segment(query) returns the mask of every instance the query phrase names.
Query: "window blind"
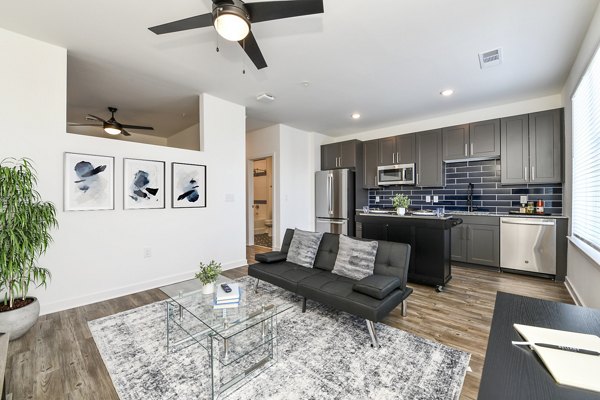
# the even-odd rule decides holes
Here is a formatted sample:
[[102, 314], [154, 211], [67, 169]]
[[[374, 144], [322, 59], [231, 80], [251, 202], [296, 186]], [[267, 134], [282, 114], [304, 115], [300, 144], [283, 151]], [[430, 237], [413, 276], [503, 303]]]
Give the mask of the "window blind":
[[572, 234], [600, 252], [600, 51], [597, 50], [572, 97], [573, 160], [572, 180], [573, 184], [572, 197]]

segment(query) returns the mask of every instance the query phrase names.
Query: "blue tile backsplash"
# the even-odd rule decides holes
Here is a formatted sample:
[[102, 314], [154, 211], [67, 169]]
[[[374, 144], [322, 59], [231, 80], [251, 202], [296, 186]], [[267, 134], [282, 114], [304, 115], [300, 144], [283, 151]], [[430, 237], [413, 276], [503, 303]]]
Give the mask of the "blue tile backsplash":
[[[399, 193], [408, 195], [411, 200], [411, 209], [435, 209], [442, 206], [447, 210], [463, 211], [467, 210], [467, 193], [468, 183], [474, 183], [473, 204], [477, 211], [483, 211], [503, 213], [520, 208], [520, 195], [527, 195], [530, 201], [541, 199], [545, 201], [545, 211], [555, 214], [562, 214], [562, 200], [563, 184], [540, 184], [504, 185], [500, 184], [500, 159], [496, 160], [472, 161], [454, 163], [445, 163], [446, 183], [445, 188], [421, 188], [413, 186], [390, 186], [382, 189], [369, 191], [369, 207], [392, 208], [392, 196]], [[427, 194], [432, 197], [437, 195], [440, 200], [436, 203], [429, 203], [425, 202]], [[380, 201], [376, 202], [377, 195]]]

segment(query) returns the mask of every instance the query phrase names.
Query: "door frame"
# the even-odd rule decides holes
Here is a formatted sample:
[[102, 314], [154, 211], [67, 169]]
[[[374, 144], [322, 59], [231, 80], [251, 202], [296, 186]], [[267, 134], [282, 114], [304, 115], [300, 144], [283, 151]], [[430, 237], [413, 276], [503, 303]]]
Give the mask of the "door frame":
[[272, 214], [272, 221], [273, 221], [271, 230], [272, 244], [273, 249], [277, 248], [276, 243], [279, 243], [279, 237], [278, 220], [279, 222], [278, 208], [276, 178], [278, 175], [275, 152], [259, 156], [254, 156], [251, 158], [247, 159], [246, 169], [247, 174], [246, 179], [246, 242], [249, 247], [254, 245], [254, 211], [253, 207], [254, 203], [254, 178], [253, 173], [254, 161], [265, 159], [271, 157], [271, 184], [272, 188], [271, 192]]

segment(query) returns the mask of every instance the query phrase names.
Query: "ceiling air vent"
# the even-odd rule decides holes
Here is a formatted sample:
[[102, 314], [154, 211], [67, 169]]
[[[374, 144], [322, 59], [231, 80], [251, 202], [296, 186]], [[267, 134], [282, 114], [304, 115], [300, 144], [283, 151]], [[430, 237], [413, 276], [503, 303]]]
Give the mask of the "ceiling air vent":
[[479, 57], [480, 67], [482, 69], [493, 67], [502, 64], [502, 48], [492, 50], [481, 53], [479, 53]]

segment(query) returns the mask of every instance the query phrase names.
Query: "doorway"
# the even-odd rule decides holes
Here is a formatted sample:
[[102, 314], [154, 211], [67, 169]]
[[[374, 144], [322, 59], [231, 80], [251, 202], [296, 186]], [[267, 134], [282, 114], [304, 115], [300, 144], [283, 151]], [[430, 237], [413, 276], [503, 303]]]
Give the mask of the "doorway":
[[252, 215], [251, 219], [253, 228], [253, 244], [257, 246], [273, 248], [273, 158], [270, 156], [263, 158], [252, 160], [252, 202], [251, 207], [252, 211]]

